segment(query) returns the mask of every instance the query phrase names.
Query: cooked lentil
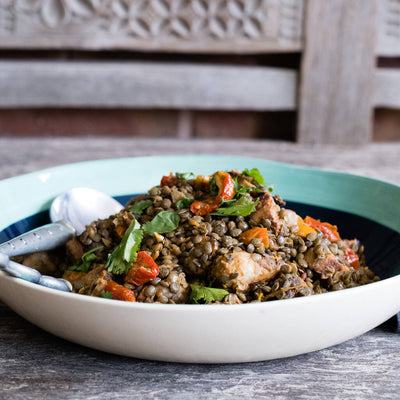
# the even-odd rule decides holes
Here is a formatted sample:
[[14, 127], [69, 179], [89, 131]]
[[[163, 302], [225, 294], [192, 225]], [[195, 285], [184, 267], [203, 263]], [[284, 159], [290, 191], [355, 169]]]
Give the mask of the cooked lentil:
[[[163, 178], [161, 185], [152, 188], [145, 194], [131, 199], [121, 212], [106, 219], [92, 222], [80, 236], [69, 243], [57, 254], [58, 274], [68, 279], [68, 269], [75, 264], [83, 253], [100, 246], [86, 276], [75, 280], [70, 277], [75, 292], [98, 296], [105, 282], [111, 279], [132, 290], [138, 302], [173, 304], [191, 302], [191, 285], [225, 289], [227, 294], [211, 302], [226, 304], [235, 304], [285, 299], [334, 291], [370, 283], [380, 279], [365, 265], [364, 248], [357, 239], [330, 240], [318, 227], [308, 229], [308, 233], [303, 233], [302, 228], [296, 221], [299, 216], [292, 211], [285, 208], [286, 203], [277, 195], [273, 196], [253, 176], [235, 170], [228, 173], [218, 172], [212, 176], [187, 179], [171, 174]], [[139, 285], [125, 281], [125, 274], [115, 274], [105, 267], [110, 255], [120, 243], [132, 221], [136, 220], [142, 227], [163, 210], [179, 214], [179, 224], [173, 231], [149, 234], [144, 230], [139, 250], [151, 256], [157, 265], [158, 275]], [[204, 207], [211, 206], [222, 209], [221, 200], [227, 200], [209, 192], [214, 181], [222, 193], [221, 178], [235, 181], [234, 197], [228, 201], [237, 201], [241, 196], [253, 206], [253, 211], [240, 215], [216, 215], [212, 212], [197, 213], [192, 206], [197, 202]], [[268, 229], [268, 244], [255, 237], [245, 244], [239, 240], [241, 233], [257, 227]], [[130, 211], [133, 205], [144, 200], [150, 200], [151, 204], [140, 214], [134, 214]], [[179, 209], [181, 199], [187, 199], [186, 206]], [[237, 194], [238, 188], [242, 190], [242, 194]]]

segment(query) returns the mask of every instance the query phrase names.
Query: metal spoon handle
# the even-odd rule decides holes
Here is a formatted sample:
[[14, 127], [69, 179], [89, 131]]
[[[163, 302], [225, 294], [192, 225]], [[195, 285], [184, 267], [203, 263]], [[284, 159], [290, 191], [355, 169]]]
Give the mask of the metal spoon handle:
[[35, 252], [50, 250], [64, 244], [75, 234], [75, 230], [71, 225], [64, 221], [58, 221], [60, 222], [51, 223], [23, 234], [4, 243], [0, 244], [0, 252], [11, 257], [19, 255], [29, 254]]

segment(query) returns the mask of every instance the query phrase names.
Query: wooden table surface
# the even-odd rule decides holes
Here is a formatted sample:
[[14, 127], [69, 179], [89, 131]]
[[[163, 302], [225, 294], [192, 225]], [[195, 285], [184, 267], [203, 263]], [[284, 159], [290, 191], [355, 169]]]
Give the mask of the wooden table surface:
[[[259, 398], [294, 399], [400, 399], [400, 335], [392, 332], [390, 322], [359, 337], [327, 349], [295, 357], [264, 362], [236, 364], [206, 365], [175, 364], [134, 359], [111, 355], [82, 347], [55, 337], [28, 323], [3, 304], [0, 305], [0, 398], [5, 399], [193, 399], [255, 399]], [[144, 139], [76, 138], [0, 138], [0, 179], [61, 164], [86, 160], [132, 156], [200, 153], [241, 155], [350, 172], [382, 179], [400, 185], [400, 143], [372, 144], [361, 148], [308, 146], [282, 142], [237, 140], [232, 141]]]

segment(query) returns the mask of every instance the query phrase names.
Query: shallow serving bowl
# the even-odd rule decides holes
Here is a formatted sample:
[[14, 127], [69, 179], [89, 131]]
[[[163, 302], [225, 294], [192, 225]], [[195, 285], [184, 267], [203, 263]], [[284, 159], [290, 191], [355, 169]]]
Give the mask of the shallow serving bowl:
[[114, 159], [66, 165], [0, 181], [0, 243], [47, 221], [47, 211], [52, 199], [61, 192], [73, 187], [84, 186], [99, 189], [125, 201], [128, 195], [146, 192], [150, 187], [159, 184], [161, 176], [173, 172], [191, 172], [205, 174], [220, 170], [258, 168], [268, 182], [275, 183], [275, 192], [288, 201], [288, 207], [295, 209], [301, 216], [309, 215], [337, 224], [343, 237], [349, 238], [358, 237], [365, 244], [367, 263], [383, 280], [369, 285], [314, 296], [276, 301], [238, 305], [174, 305], [130, 303], [61, 292], [36, 285], [0, 273], [0, 299], [24, 318], [47, 331], [66, 339], [89, 347], [121, 355], [165, 361], [215, 363], [257, 361], [297, 355], [331, 346], [362, 334], [380, 324], [400, 311], [400, 187], [372, 179], [347, 174], [293, 166], [253, 158], [188, 155]]

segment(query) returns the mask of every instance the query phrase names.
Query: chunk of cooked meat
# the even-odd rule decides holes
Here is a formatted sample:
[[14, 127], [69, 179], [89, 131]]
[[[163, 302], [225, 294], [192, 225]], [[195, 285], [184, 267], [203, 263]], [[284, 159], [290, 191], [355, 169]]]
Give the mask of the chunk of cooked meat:
[[75, 292], [79, 292], [79, 291], [84, 285], [84, 280], [87, 274], [86, 272], [85, 272], [66, 270], [63, 274], [62, 278], [68, 281], [72, 284], [73, 290]]
[[34, 253], [29, 255], [25, 257], [23, 261], [23, 265], [38, 270], [42, 274], [48, 275], [54, 273], [57, 269], [57, 260], [51, 252], [40, 252]]
[[89, 272], [87, 274], [82, 280], [83, 286], [78, 292], [81, 294], [84, 294], [94, 296], [100, 296], [102, 291], [104, 290], [108, 282], [111, 278], [111, 274], [105, 270], [104, 265], [99, 265]]
[[78, 239], [74, 236], [73, 238], [66, 243], [66, 251], [68, 256], [75, 262], [79, 260], [80, 260], [84, 253], [82, 244], [80, 243]]
[[349, 267], [342, 261], [338, 257], [331, 253], [326, 253], [324, 257], [320, 258], [314, 253], [313, 249], [309, 249], [305, 254], [305, 259], [310, 269], [320, 274], [323, 280], [333, 276], [337, 272], [342, 272], [349, 271]]
[[243, 292], [249, 289], [250, 284], [271, 279], [278, 273], [283, 262], [281, 258], [270, 256], [271, 255], [257, 257], [245, 251], [236, 251], [226, 255], [217, 257], [211, 269], [211, 280], [215, 279], [221, 283], [223, 288], [237, 290]]
[[254, 226], [260, 225], [263, 219], [266, 218], [270, 220], [272, 230], [276, 233], [280, 231], [282, 226], [282, 222], [279, 216], [280, 207], [276, 204], [274, 199], [272, 195], [268, 192], [262, 192], [262, 193], [256, 206], [256, 210], [250, 215], [250, 223]]

